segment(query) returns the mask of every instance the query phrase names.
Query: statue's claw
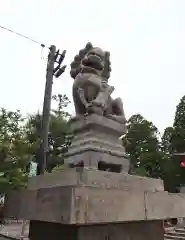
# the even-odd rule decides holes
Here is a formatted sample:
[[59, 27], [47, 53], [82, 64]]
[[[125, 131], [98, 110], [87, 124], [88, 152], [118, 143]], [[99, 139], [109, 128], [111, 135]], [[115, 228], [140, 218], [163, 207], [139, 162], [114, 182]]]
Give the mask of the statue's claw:
[[105, 108], [105, 103], [100, 102], [95, 100], [93, 100], [92, 103], [93, 105], [103, 108]]

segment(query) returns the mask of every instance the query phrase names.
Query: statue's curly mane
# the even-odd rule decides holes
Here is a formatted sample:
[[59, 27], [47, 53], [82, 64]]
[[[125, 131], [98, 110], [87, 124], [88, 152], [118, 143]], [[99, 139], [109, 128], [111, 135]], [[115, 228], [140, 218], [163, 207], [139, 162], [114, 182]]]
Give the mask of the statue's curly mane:
[[[71, 69], [70, 74], [73, 79], [75, 79], [75, 78], [80, 71], [81, 70], [80, 67], [81, 61], [88, 52], [94, 48], [92, 44], [90, 42], [86, 44], [85, 48], [80, 50], [78, 56], [77, 54], [74, 58], [74, 60], [71, 64]], [[109, 79], [111, 70], [110, 64], [111, 66], [110, 59], [110, 54], [109, 52], [105, 52], [105, 60], [104, 69], [101, 75], [104, 78]]]

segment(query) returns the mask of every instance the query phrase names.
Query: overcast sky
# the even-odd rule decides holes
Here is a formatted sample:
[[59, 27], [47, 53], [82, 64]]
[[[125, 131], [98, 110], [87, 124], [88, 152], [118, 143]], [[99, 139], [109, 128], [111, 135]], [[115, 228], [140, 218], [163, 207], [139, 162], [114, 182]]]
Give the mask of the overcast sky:
[[[185, 0], [95, 0], [91, 1], [79, 0], [69, 0], [65, 1], [59, 0], [0, 0], [0, 25], [7, 27], [49, 45], [54, 44], [59, 48], [67, 50], [67, 56], [65, 61], [68, 66], [67, 72], [54, 82], [53, 92], [66, 94], [71, 98], [71, 88], [73, 81], [69, 75], [69, 65], [76, 53], [89, 41], [95, 45], [111, 52], [112, 72], [110, 81], [116, 88], [113, 97], [120, 96], [123, 100], [127, 118], [135, 113], [139, 113], [151, 121], [162, 131], [167, 126], [172, 124], [177, 103], [185, 93]], [[20, 109], [24, 114], [34, 112], [42, 108], [44, 90], [47, 49], [45, 48], [42, 54], [40, 46], [18, 36], [0, 29], [0, 81], [1, 85], [0, 106], [11, 110]], [[46, 59], [41, 59], [42, 55]], [[71, 106], [70, 111], [74, 111]]]

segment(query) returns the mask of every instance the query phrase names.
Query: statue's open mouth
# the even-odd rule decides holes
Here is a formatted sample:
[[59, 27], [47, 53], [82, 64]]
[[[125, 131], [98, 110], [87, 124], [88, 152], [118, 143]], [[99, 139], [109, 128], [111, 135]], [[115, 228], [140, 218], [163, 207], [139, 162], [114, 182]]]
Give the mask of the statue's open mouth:
[[83, 67], [83, 72], [87, 72], [102, 71], [104, 67], [102, 63], [102, 61], [100, 57], [96, 55], [90, 55], [82, 61]]

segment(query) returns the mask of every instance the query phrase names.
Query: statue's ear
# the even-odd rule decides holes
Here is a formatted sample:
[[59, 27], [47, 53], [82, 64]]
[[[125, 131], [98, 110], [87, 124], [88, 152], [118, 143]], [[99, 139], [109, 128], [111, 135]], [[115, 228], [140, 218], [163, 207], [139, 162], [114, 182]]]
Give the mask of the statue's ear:
[[92, 43], [88, 42], [86, 45], [85, 49], [88, 51], [92, 49], [93, 47]]
[[105, 63], [108, 65], [106, 66], [110, 66], [110, 52], [106, 51], [105, 54]]
[[73, 79], [75, 79], [75, 78], [77, 74], [77, 73], [76, 69], [71, 69], [70, 74]]
[[105, 53], [105, 57], [109, 59], [110, 57], [110, 52], [106, 51]]
[[109, 79], [111, 70], [110, 65], [110, 52], [106, 51], [105, 53], [105, 57], [104, 58], [105, 64], [104, 69], [102, 73], [102, 76], [108, 80]]

